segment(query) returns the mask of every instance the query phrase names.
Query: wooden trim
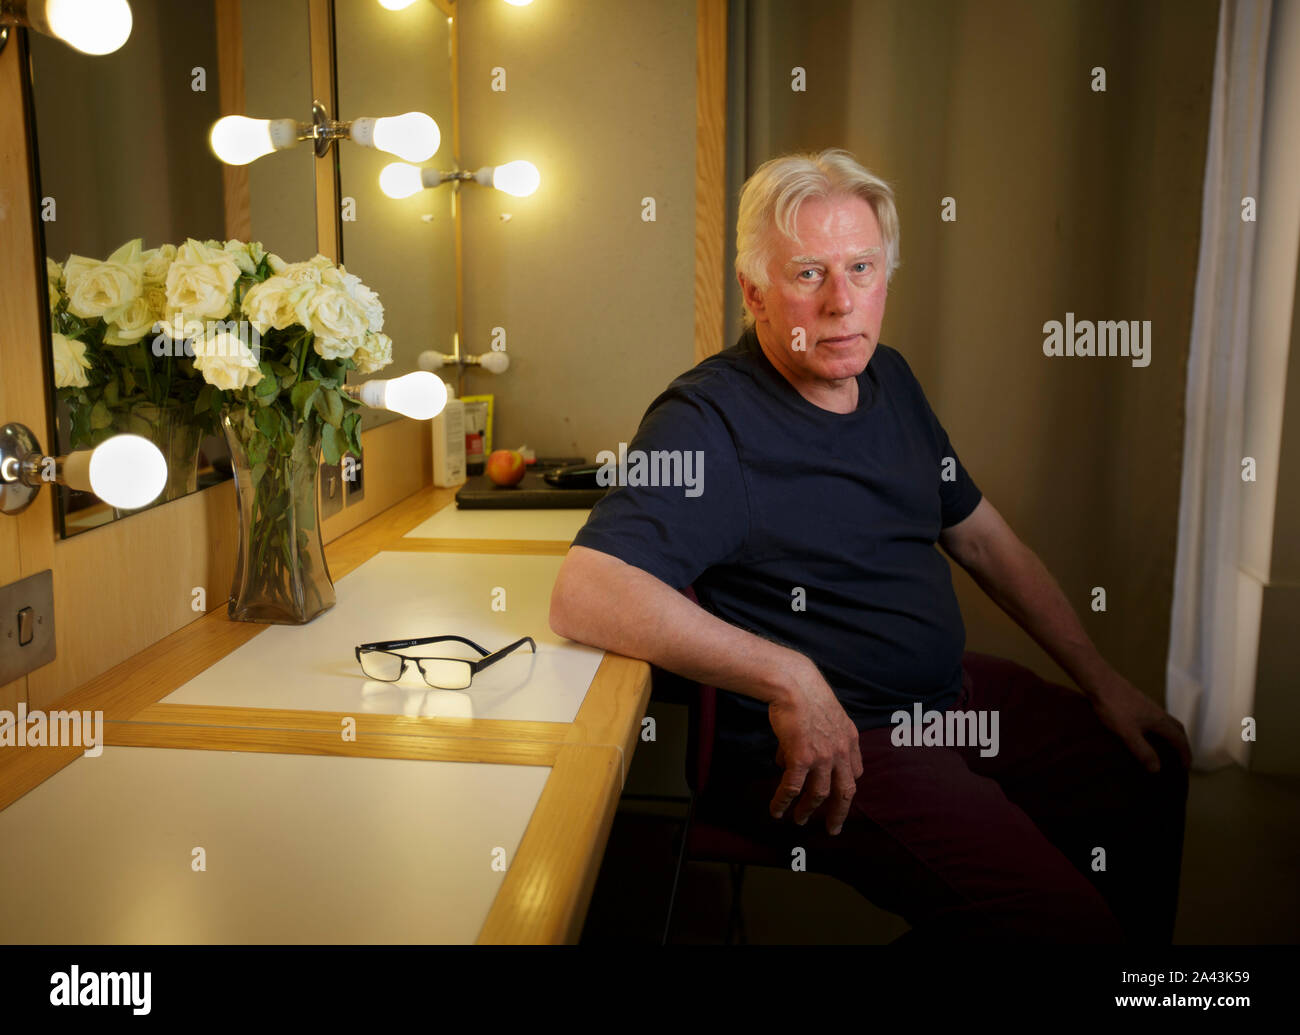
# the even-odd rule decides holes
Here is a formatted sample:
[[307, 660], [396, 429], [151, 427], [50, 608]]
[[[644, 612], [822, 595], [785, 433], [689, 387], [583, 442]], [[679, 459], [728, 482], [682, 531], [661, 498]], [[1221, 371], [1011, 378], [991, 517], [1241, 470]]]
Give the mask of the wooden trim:
[[[464, 257], [462, 207], [460, 203], [461, 181], [453, 181], [451, 185], [456, 287], [456, 346], [455, 353], [458, 358], [467, 354], [468, 350], [465, 340], [464, 313]], [[450, 67], [452, 102], [452, 127], [453, 145], [452, 168], [461, 170], [461, 149], [459, 88], [460, 74], [459, 17], [449, 11], [450, 20]], [[465, 366], [461, 364], [456, 367], [456, 392], [458, 398], [464, 395]]]
[[402, 538], [393, 542], [387, 549], [415, 552], [488, 553], [503, 553], [532, 556], [564, 556], [572, 545], [567, 542], [544, 540], [464, 539], [442, 539]]
[[[310, 63], [313, 97], [327, 107], [330, 118], [338, 118], [337, 90], [335, 86], [332, 0], [309, 0]], [[314, 160], [316, 201], [317, 251], [337, 262], [341, 262], [341, 220], [338, 172], [338, 141], [324, 158]]]
[[727, 0], [697, 0], [696, 114], [697, 118], [695, 270], [695, 358], [697, 362], [723, 349], [724, 328], [724, 281], [726, 77], [727, 59], [726, 50]]
[[417, 736], [369, 733], [354, 740], [342, 739], [339, 726], [329, 731], [274, 728], [158, 724], [132, 721], [104, 723], [104, 745], [272, 753], [543, 766], [553, 765], [561, 746], [522, 740], [473, 738], [454, 733], [448, 736]]
[[[220, 109], [222, 114], [246, 114], [241, 0], [214, 0]], [[248, 167], [222, 164], [226, 239], [252, 240], [251, 213], [251, 193]]]
[[647, 711], [651, 690], [651, 670], [646, 662], [607, 652], [603, 658], [575, 719], [567, 728], [566, 743], [594, 746], [612, 746], [619, 750], [621, 764], [620, 787], [625, 780], [627, 770], [639, 741], [640, 729], [639, 720]]
[[621, 791], [620, 762], [616, 749], [598, 745], [566, 744], [559, 748], [553, 767], [519, 847], [477, 940], [478, 944], [577, 944], [586, 914]]
[[220, 727], [268, 730], [340, 733], [344, 719], [353, 719], [357, 736], [448, 737], [486, 742], [507, 740], [541, 744], [558, 744], [566, 741], [569, 724], [537, 721], [480, 719], [457, 717], [427, 717], [285, 709], [271, 709], [199, 705], [173, 705], [159, 703], [145, 707], [129, 719], [113, 721], [177, 727]]

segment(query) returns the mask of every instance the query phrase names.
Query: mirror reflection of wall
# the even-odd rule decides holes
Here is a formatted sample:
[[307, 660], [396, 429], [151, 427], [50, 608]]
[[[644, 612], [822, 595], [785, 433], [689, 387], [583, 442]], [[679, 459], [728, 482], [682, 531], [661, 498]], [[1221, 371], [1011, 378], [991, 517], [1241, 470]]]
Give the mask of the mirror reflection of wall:
[[[339, 149], [340, 193], [343, 205], [342, 258], [347, 269], [378, 294], [385, 307], [384, 331], [393, 341], [393, 363], [376, 376], [392, 377], [418, 370], [418, 354], [428, 349], [451, 354], [457, 325], [456, 262], [452, 184], [445, 184], [396, 201], [383, 194], [378, 185], [381, 169], [399, 159], [383, 152], [348, 144]], [[386, 10], [373, 0], [334, 0], [339, 120], [421, 111], [431, 116], [439, 127], [442, 141], [436, 154], [422, 166], [450, 171], [457, 168], [453, 139], [454, 102], [450, 55], [454, 30], [452, 18], [432, 0], [423, 0], [399, 11]], [[361, 428], [367, 429], [398, 417], [390, 411], [363, 409]]]
[[[262, 168], [242, 170], [243, 193], [229, 191], [231, 183], [208, 146], [208, 132], [233, 93], [243, 92], [248, 113], [309, 119], [311, 101], [308, 0], [269, 4], [235, 0], [180, 4], [167, 0], [133, 0], [134, 25], [130, 39], [116, 54], [91, 57], [37, 33], [29, 33], [38, 197], [44, 200], [41, 226], [45, 257], [63, 265], [71, 254], [102, 261], [125, 243], [139, 237], [145, 250], [195, 239], [259, 239], [288, 258], [308, 258], [315, 252], [314, 161], [306, 148], [267, 157]], [[115, 511], [94, 496], [60, 487], [59, 534], [69, 536], [133, 512]], [[203, 437], [197, 451], [195, 489], [229, 478], [228, 452], [222, 435]], [[57, 452], [71, 450], [72, 415], [66, 401], [58, 401], [55, 415]], [[173, 485], [153, 506], [184, 492], [188, 484]]]

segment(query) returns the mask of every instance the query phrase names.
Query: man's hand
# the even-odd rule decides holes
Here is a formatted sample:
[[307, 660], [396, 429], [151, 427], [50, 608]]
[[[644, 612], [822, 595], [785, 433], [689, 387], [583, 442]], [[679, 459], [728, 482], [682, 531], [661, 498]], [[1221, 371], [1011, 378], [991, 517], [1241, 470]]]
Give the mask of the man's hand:
[[794, 819], [801, 826], [828, 798], [831, 802], [825, 817], [828, 834], [839, 835], [856, 793], [856, 782], [863, 772], [857, 728], [815, 666], [810, 665], [811, 673], [794, 687], [790, 694], [769, 704], [770, 722], [780, 744], [775, 761], [785, 769], [781, 783], [771, 803], [771, 815], [779, 820], [796, 797]]
[[1158, 772], [1160, 768], [1159, 756], [1142, 734], [1147, 731], [1164, 738], [1176, 747], [1185, 770], [1191, 765], [1191, 750], [1184, 728], [1180, 722], [1149, 699], [1129, 681], [1113, 670], [1105, 676], [1095, 681], [1086, 689], [1101, 722], [1116, 733], [1150, 772]]

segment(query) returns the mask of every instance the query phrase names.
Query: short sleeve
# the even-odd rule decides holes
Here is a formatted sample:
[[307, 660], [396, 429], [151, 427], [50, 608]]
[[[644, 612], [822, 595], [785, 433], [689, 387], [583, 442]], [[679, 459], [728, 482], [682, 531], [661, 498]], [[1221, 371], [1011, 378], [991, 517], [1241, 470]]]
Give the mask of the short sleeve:
[[643, 570], [678, 590], [691, 585], [704, 570], [738, 553], [747, 539], [749, 523], [748, 495], [735, 444], [726, 422], [712, 404], [698, 396], [669, 390], [652, 403], [625, 453], [625, 463], [613, 463], [613, 450], [597, 456], [596, 463], [605, 462], [615, 485], [597, 505], [572, 544], [604, 552]]
[[[945, 529], [961, 522], [972, 513], [982, 498], [982, 493], [962, 463], [950, 441], [949, 436], [930, 406], [922, 387], [902, 355], [894, 350], [912, 384], [929, 429], [932, 441], [936, 444], [939, 469], [941, 505], [942, 509], [941, 528]], [[953, 460], [951, 479], [944, 476], [949, 467], [944, 461], [950, 456]]]

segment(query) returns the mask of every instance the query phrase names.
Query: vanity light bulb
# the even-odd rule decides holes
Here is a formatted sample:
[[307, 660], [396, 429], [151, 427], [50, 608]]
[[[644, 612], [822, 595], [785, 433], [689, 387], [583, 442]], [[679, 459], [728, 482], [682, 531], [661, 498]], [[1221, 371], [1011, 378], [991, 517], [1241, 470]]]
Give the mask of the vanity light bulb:
[[505, 0], [509, 5], [519, 7], [526, 6], [532, 3], [532, 0]]
[[360, 386], [360, 400], [364, 405], [374, 408], [384, 408], [418, 420], [428, 420], [440, 413], [446, 404], [447, 394], [446, 386], [438, 376], [428, 371], [421, 370], [390, 380], [377, 380], [365, 382]]
[[232, 165], [245, 165], [275, 150], [271, 132], [271, 120], [250, 118], [237, 115], [222, 117], [213, 125], [210, 135], [210, 145], [213, 151], [222, 162]]
[[129, 509], [141, 507], [151, 502], [163, 491], [167, 477], [167, 466], [164, 458], [157, 446], [141, 436], [124, 434], [112, 437], [96, 448], [91, 454], [89, 464], [89, 480], [92, 491], [101, 499], [115, 507]]
[[379, 0], [380, 6], [387, 10], [394, 11], [398, 11], [403, 10], [412, 5], [417, 0]]
[[497, 167], [493, 170], [492, 183], [493, 187], [516, 197], [525, 197], [535, 193], [540, 183], [540, 175], [536, 167], [528, 161], [518, 160]]
[[379, 184], [381, 191], [388, 197], [396, 200], [410, 197], [423, 189], [421, 169], [405, 163], [391, 163], [381, 170]]
[[409, 162], [422, 162], [431, 159], [440, 146], [440, 131], [435, 121], [429, 115], [419, 112], [409, 112], [402, 115], [375, 119], [373, 130], [373, 147], [395, 155]]
[[117, 51], [125, 44], [131, 33], [133, 25], [132, 12], [127, 0], [44, 0], [44, 18], [52, 34], [77, 50], [92, 55], [103, 55]]

